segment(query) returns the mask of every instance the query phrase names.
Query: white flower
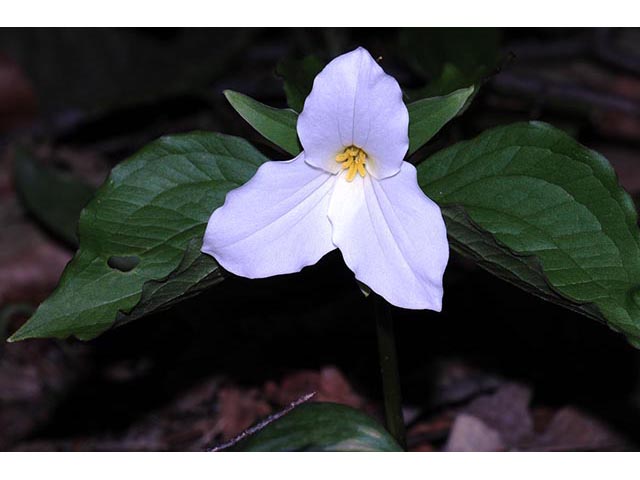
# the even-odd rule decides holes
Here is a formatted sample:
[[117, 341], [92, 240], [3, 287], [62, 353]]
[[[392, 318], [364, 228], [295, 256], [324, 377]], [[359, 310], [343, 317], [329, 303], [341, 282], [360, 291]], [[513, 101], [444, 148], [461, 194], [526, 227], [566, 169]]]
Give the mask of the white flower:
[[304, 151], [291, 161], [273, 161], [263, 164], [249, 183], [228, 193], [224, 205], [211, 214], [201, 250], [211, 255], [228, 271], [243, 277], [260, 278], [300, 271], [303, 267], [314, 264], [327, 253], [336, 248], [340, 250], [347, 265], [359, 280], [392, 304], [403, 308], [441, 310], [442, 296], [442, 278], [449, 256], [445, 225], [439, 207], [424, 194], [417, 183], [416, 168], [403, 160], [409, 146], [408, 131], [409, 116], [397, 81], [385, 73], [365, 49], [359, 48], [332, 60], [317, 76], [297, 123], [297, 132]]

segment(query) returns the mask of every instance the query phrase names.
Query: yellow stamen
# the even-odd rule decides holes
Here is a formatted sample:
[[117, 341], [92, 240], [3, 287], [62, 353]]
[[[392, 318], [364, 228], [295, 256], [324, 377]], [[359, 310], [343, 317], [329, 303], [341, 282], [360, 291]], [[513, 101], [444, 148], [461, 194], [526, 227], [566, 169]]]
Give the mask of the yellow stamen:
[[354, 146], [348, 147], [341, 153], [336, 156], [336, 161], [341, 164], [342, 169], [347, 170], [346, 180], [350, 182], [354, 179], [357, 172], [361, 177], [365, 177], [366, 173], [365, 164], [366, 164], [367, 154], [361, 149]]

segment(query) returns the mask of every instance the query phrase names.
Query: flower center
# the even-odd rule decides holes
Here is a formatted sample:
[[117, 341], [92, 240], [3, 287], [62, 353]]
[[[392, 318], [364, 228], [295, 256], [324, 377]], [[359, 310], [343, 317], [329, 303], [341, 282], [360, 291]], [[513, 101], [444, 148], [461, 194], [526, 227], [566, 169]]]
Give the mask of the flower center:
[[352, 181], [358, 172], [362, 178], [366, 175], [365, 162], [366, 164], [367, 154], [361, 149], [354, 146], [348, 147], [341, 153], [336, 156], [336, 161], [342, 164], [342, 169], [347, 170], [346, 180], [350, 182]]

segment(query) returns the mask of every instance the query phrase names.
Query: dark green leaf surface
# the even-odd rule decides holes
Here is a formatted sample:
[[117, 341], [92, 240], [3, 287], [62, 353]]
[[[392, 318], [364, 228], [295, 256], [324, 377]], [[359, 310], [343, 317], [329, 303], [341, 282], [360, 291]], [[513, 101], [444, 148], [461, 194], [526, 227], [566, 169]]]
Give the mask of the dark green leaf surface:
[[443, 96], [460, 89], [467, 88], [471, 86], [475, 87], [473, 94], [468, 98], [463, 110], [470, 104], [479, 90], [481, 85], [489, 74], [489, 71], [481, 67], [474, 72], [466, 74], [462, 72], [453, 64], [445, 64], [440, 75], [435, 78], [423, 87], [417, 89], [413, 89], [406, 92], [409, 99], [416, 100], [436, 96]]
[[[219, 134], [196, 132], [189, 134], [166, 137], [152, 143], [114, 169], [109, 178], [81, 214], [79, 225], [80, 248], [65, 270], [56, 290], [38, 309], [32, 318], [11, 338], [15, 341], [34, 337], [63, 337], [74, 335], [81, 339], [93, 338], [111, 326], [120, 314], [129, 312], [135, 318], [156, 308], [163, 308], [181, 295], [198, 289], [191, 281], [215, 282], [218, 276], [216, 263], [200, 256], [193, 243], [201, 238], [211, 212], [222, 204], [228, 191], [247, 182], [266, 158], [244, 140]], [[109, 266], [111, 257], [138, 258], [140, 263], [128, 272]], [[166, 279], [166, 285], [155, 283]], [[146, 304], [138, 304], [142, 297]]]
[[300, 60], [291, 59], [283, 61], [279, 63], [276, 70], [277, 74], [283, 78], [284, 84], [284, 88], [288, 104], [290, 108], [297, 112], [301, 112], [303, 108], [305, 100], [312, 88], [314, 77], [323, 69], [324, 64], [321, 60], [314, 56], [307, 56]]
[[637, 302], [640, 283], [640, 248], [635, 207], [627, 193], [619, 186], [613, 169], [604, 157], [580, 145], [564, 133], [548, 125], [534, 122], [516, 124], [489, 130], [473, 140], [462, 142], [435, 154], [418, 167], [420, 184], [427, 194], [442, 206], [453, 248], [476, 259], [486, 269], [537, 295], [608, 323], [611, 327], [624, 333], [635, 344], [640, 338], [640, 309]]
[[468, 100], [474, 92], [474, 86], [456, 91], [448, 95], [439, 97], [426, 98], [412, 103], [407, 106], [409, 114], [409, 136], [410, 144], [408, 154], [412, 154], [418, 149], [429, 141], [441, 128], [458, 114], [463, 108]]
[[386, 430], [372, 418], [362, 412], [344, 405], [329, 403], [307, 403], [297, 407], [292, 411], [240, 443], [236, 448], [243, 451], [283, 452], [288, 451], [340, 451], [345, 452], [368, 451], [402, 451], [400, 447]]
[[224, 278], [223, 272], [219, 265], [211, 256], [201, 253], [202, 238], [194, 238], [189, 244], [182, 260], [178, 267], [166, 279], [150, 281], [144, 284], [140, 301], [130, 313], [119, 315], [116, 325], [120, 325], [139, 318], [154, 312], [168, 308], [174, 304], [196, 295], [204, 290], [221, 282]]
[[296, 128], [297, 120], [297, 115], [293, 110], [285, 109], [278, 109], [263, 104], [243, 94], [228, 90], [224, 92], [227, 99], [233, 107], [242, 117], [246, 121], [257, 131], [266, 138], [292, 155], [296, 156], [301, 150], [298, 140]]
[[14, 174], [16, 190], [23, 204], [29, 212], [49, 230], [63, 240], [71, 245], [77, 245], [76, 232], [78, 220], [81, 211], [93, 194], [94, 189], [78, 180], [62, 172], [38, 164], [30, 153], [25, 149], [16, 149]]

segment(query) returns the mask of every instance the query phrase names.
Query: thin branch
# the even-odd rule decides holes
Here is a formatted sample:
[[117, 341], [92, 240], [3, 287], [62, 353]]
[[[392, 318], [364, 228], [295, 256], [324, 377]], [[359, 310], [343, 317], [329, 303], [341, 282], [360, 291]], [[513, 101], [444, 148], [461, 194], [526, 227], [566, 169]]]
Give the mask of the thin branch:
[[208, 450], [210, 452], [218, 452], [234, 446], [245, 438], [254, 434], [265, 428], [270, 424], [279, 419], [300, 405], [308, 401], [316, 395], [315, 391], [304, 395], [292, 402], [282, 410], [274, 414], [269, 416], [265, 419], [251, 427], [245, 430], [232, 439], [216, 446]]

